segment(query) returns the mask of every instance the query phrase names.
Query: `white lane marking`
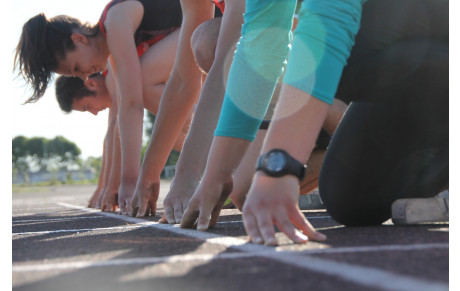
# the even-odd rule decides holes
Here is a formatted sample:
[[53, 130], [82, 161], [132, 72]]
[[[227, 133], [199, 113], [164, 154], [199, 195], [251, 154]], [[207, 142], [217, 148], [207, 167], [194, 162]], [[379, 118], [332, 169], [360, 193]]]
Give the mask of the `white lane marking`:
[[17, 265], [12, 267], [12, 272], [55, 271], [53, 270], [76, 269], [80, 269], [90, 267], [106, 267], [113, 266], [136, 265], [143, 265], [163, 263], [177, 263], [193, 261], [208, 261], [222, 259], [238, 259], [258, 256], [250, 253], [239, 253], [200, 254], [188, 254], [159, 257], [137, 258], [132, 258], [116, 259], [104, 261], [81, 261], [58, 263], [43, 264], [23, 265]]
[[[298, 253], [310, 255], [315, 254], [349, 253], [366, 252], [395, 251], [401, 251], [422, 250], [440, 248], [449, 248], [449, 243], [428, 243], [426, 244], [402, 245], [381, 245], [375, 246], [353, 247], [332, 248], [318, 249], [303, 250]], [[164, 230], [174, 232], [178, 234], [183, 234], [189, 230], [177, 228], [177, 225], [160, 224], [157, 222], [146, 222], [145, 220], [141, 220], [141, 222], [131, 225], [114, 227], [98, 228], [69, 229], [65, 229], [46, 231], [12, 233], [13, 236], [32, 235], [38, 235], [58, 233], [81, 232], [111, 231], [140, 228], [151, 226]], [[215, 237], [204, 236], [193, 234], [186, 234], [210, 243], [221, 244], [230, 247], [247, 243], [248, 242], [237, 238], [219, 236]], [[102, 216], [92, 217], [95, 218], [105, 218]], [[173, 230], [174, 226], [179, 231]], [[120, 216], [116, 214], [116, 218], [120, 218]]]
[[13, 220], [12, 223], [14, 224], [21, 223], [40, 222], [55, 222], [72, 220], [91, 219], [97, 219], [106, 218], [103, 216], [89, 216], [85, 217], [74, 217], [56, 218], [45, 219], [27, 220]]
[[[66, 209], [61, 209], [61, 211], [45, 212], [26, 213], [14, 214], [14, 217], [33, 216], [45, 215], [52, 214], [62, 214], [77, 213], [83, 210], [79, 209], [72, 210]], [[83, 212], [92, 213], [99, 213], [100, 211], [101, 210], [89, 209], [88, 210]]]
[[[22, 207], [30, 207], [34, 205], [40, 206], [54, 204], [54, 202], [49, 201], [45, 202], [41, 202], [31, 203], [32, 202], [28, 199], [14, 199], [14, 201], [12, 201], [12, 205], [13, 209], [18, 208], [18, 209]], [[60, 202], [62, 201], [57, 201]]]
[[332, 219], [332, 217], [328, 215], [326, 216], [317, 216], [307, 217], [309, 216], [305, 217], [309, 220], [314, 219]]
[[[414, 290], [421, 291], [448, 290], [448, 284], [416, 278], [370, 267], [365, 267], [313, 257], [304, 252], [301, 253], [297, 252], [280, 251], [275, 248], [261, 245], [251, 244], [244, 240], [232, 237], [223, 237], [212, 233], [180, 228], [165, 224], [151, 223], [147, 226], [203, 240], [208, 243], [214, 243], [219, 244], [251, 254], [306, 269], [333, 276], [355, 283], [374, 288], [380, 288], [383, 290], [405, 290], [410, 291]], [[109, 213], [101, 212], [101, 214], [134, 223], [145, 224], [145, 220]], [[59, 203], [60, 205], [85, 211], [90, 209], [65, 203]], [[300, 255], [304, 255], [303, 259], [299, 259]]]
[[150, 224], [139, 225], [141, 224], [137, 224], [135, 225], [130, 225], [114, 227], [98, 228], [68, 229], [64, 229], [48, 231], [26, 232], [16, 233], [12, 233], [13, 236], [32, 235], [40, 235], [47, 234], [62, 233], [75, 232], [104, 231], [121, 230], [137, 228], [148, 226]]
[[23, 208], [16, 207], [11, 210], [15, 211], [19, 211], [34, 210], [55, 210], [60, 209], [58, 210], [63, 210], [63, 208], [61, 207], [47, 207], [41, 208], [29, 207]]
[[411, 251], [432, 249], [445, 248], [449, 248], [449, 243], [427, 243], [425, 244], [399, 245], [382, 245], [372, 246], [350, 247], [329, 248], [323, 249], [317, 249], [305, 251], [305, 253], [312, 254], [322, 254], [345, 253], [350, 253], [371, 252], [394, 251]]
[[[69, 219], [106, 218], [103, 216], [108, 216], [128, 221], [136, 225], [127, 226], [100, 228], [70, 229], [66, 229], [47, 231], [13, 233], [13, 235], [29, 235], [46, 234], [72, 232], [99, 231], [130, 229], [144, 227], [154, 225], [160, 229], [174, 232], [181, 234], [190, 230], [177, 228], [178, 225], [161, 224], [157, 222], [151, 221], [146, 222], [145, 220], [124, 216], [118, 214], [101, 212], [102, 216], [98, 216], [75, 218], [66, 218]], [[449, 248], [449, 243], [427, 243], [425, 244], [399, 245], [383, 245], [371, 246], [349, 247], [328, 248], [318, 249], [302, 250], [301, 253], [310, 255], [315, 254], [349, 253], [366, 252], [395, 251], [404, 251], [421, 250], [439, 248]], [[212, 243], [222, 244], [228, 247], [232, 247], [235, 244], [240, 245], [247, 242], [239, 239], [229, 241], [230, 237], [225, 237], [219, 236], [210, 238], [208, 233], [204, 232], [205, 236], [198, 235], [192, 230], [193, 234], [187, 234]], [[13, 221], [16, 222], [53, 221], [56, 219], [47, 219], [43, 220], [35, 220]], [[241, 221], [224, 221], [220, 224], [231, 223], [241, 223]], [[170, 229], [174, 226], [178, 231]], [[220, 238], [226, 239], [221, 242]], [[66, 220], [65, 218], [61, 220]]]

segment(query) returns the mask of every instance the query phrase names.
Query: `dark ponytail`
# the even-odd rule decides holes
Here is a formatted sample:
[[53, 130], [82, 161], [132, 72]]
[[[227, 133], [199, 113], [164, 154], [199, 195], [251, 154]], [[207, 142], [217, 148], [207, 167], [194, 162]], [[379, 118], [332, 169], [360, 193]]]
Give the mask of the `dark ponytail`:
[[23, 29], [16, 51], [14, 63], [14, 67], [19, 70], [19, 74], [33, 87], [33, 95], [24, 103], [37, 102], [44, 94], [48, 85], [52, 78], [52, 73], [57, 69], [59, 60], [65, 58], [67, 52], [76, 48], [71, 38], [72, 33], [96, 34], [89, 26], [83, 24], [77, 19], [67, 16], [57, 16], [48, 20], [44, 14], [38, 14], [24, 24]]

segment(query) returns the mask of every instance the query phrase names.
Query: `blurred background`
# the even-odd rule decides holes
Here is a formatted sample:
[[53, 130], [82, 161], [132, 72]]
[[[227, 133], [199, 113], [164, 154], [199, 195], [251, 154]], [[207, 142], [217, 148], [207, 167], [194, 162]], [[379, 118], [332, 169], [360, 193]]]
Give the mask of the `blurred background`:
[[[96, 116], [86, 112], [78, 112], [64, 113], [59, 107], [55, 97], [54, 81], [50, 85], [45, 95], [36, 103], [23, 104], [31, 94], [30, 89], [17, 71], [13, 71], [14, 54], [24, 23], [37, 14], [44, 13], [49, 18], [63, 14], [78, 18], [83, 22], [96, 24], [105, 6], [110, 1], [102, 0], [61, 1], [53, 0], [34, 1], [30, 0], [16, 0], [5, 3], [9, 8], [10, 12], [3, 26], [7, 31], [6, 35], [7, 41], [3, 41], [2, 50], [2, 70], [8, 83], [4, 101], [12, 103], [3, 121], [4, 135], [12, 138], [12, 151], [6, 148], [3, 152], [12, 152], [11, 175], [13, 185], [32, 184], [96, 183], [99, 173], [103, 148], [103, 141], [106, 132], [108, 119], [108, 110], [104, 110]], [[154, 116], [146, 112], [144, 126], [144, 151], [148, 141], [154, 119]], [[174, 165], [179, 154], [174, 151], [167, 164]], [[175, 173], [172, 165], [162, 176], [170, 177]]]

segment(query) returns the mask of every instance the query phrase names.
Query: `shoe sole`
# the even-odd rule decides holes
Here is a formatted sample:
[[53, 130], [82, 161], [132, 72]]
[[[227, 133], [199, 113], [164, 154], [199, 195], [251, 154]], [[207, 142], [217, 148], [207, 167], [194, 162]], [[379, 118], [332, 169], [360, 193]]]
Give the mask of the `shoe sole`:
[[449, 222], [449, 198], [433, 197], [435, 198], [424, 198], [402, 199], [396, 200], [392, 205], [392, 219], [394, 224], [402, 225], [415, 224], [445, 222]]

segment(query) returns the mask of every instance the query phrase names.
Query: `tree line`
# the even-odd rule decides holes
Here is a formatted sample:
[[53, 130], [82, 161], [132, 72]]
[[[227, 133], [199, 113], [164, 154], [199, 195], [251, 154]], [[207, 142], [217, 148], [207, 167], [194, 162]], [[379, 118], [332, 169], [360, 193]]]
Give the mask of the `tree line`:
[[35, 172], [45, 170], [51, 172], [61, 170], [69, 171], [84, 168], [93, 168], [100, 171], [100, 158], [88, 158], [85, 162], [80, 159], [81, 149], [74, 143], [61, 136], [56, 136], [55, 138], [49, 139], [42, 137], [36, 137], [28, 138], [24, 136], [16, 136], [12, 141], [12, 168], [14, 174], [22, 175], [26, 181], [29, 172]]
[[[56, 136], [55, 138], [49, 139], [42, 137], [33, 137], [29, 138], [21, 135], [13, 138], [12, 143], [12, 164], [13, 174], [18, 175], [22, 175], [26, 181], [29, 172], [47, 171], [70, 170], [90, 168], [95, 169], [98, 177], [101, 165], [101, 157], [90, 157], [84, 161], [80, 158], [81, 152], [80, 148], [73, 142], [61, 136]], [[148, 121], [145, 125], [145, 130], [146, 136], [149, 140], [155, 120], [155, 115], [148, 112], [147, 119]], [[179, 152], [172, 150], [165, 165], [176, 165], [179, 156]], [[142, 150], [142, 158], [145, 153], [147, 143]]]

